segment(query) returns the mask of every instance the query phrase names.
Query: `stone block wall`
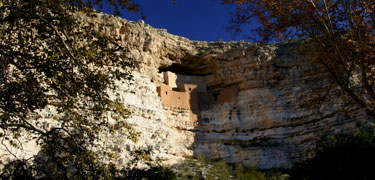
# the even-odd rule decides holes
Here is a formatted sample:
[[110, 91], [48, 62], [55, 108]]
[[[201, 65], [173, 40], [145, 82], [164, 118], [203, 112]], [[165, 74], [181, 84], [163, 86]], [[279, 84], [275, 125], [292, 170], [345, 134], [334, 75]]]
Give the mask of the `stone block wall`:
[[190, 106], [188, 102], [189, 97], [188, 93], [184, 92], [175, 91], [169, 86], [165, 84], [162, 84], [157, 90], [163, 104], [179, 108], [188, 109], [190, 108]]
[[178, 90], [175, 90], [171, 87], [165, 84], [160, 84], [162, 85], [157, 88], [157, 91], [161, 99], [162, 105], [173, 106], [171, 107], [186, 109], [190, 111], [190, 121], [197, 121], [199, 118], [198, 97], [196, 89], [197, 89], [197, 85], [190, 84], [186, 84], [179, 87]]

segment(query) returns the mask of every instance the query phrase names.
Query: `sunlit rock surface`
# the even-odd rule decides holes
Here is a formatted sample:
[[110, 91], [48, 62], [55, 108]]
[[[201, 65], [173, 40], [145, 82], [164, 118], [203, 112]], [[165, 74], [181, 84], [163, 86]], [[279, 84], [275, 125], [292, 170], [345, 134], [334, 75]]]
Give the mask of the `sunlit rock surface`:
[[[167, 164], [175, 164], [180, 162], [186, 157], [199, 154], [209, 158], [222, 159], [230, 163], [240, 164], [264, 169], [282, 167], [286, 168], [310, 156], [317, 140], [324, 135], [353, 131], [356, 124], [365, 122], [370, 119], [360, 110], [354, 106], [343, 106], [346, 102], [336, 96], [338, 89], [334, 90], [327, 95], [328, 100], [311, 106], [310, 100], [318, 96], [312, 92], [318, 89], [329, 89], [326, 85], [326, 73], [297, 54], [298, 43], [294, 42], [263, 46], [245, 42], [207, 42], [191, 41], [186, 38], [169, 34], [166, 30], [153, 28], [142, 21], [133, 22], [107, 15], [98, 14], [90, 16], [79, 16], [81, 21], [95, 24], [96, 28], [109, 36], [121, 39], [128, 52], [124, 52], [124, 57], [131, 58], [137, 63], [134, 73], [134, 84], [128, 85], [119, 83], [118, 93], [112, 95], [118, 98], [134, 113], [128, 121], [142, 134], [138, 143], [127, 141], [121, 134], [113, 135], [106, 134], [106, 146], [115, 150], [118, 155], [117, 164], [122, 166], [127, 161], [128, 155], [126, 151], [141, 147], [151, 146], [154, 150], [154, 158]], [[198, 110], [175, 107], [163, 101], [157, 89], [164, 85], [170, 86], [172, 91], [180, 91], [176, 88], [186, 84], [198, 85], [194, 92], [198, 95]], [[9, 156], [3, 147], [0, 151], [3, 157]], [[166, 77], [166, 71], [175, 72]], [[184, 102], [194, 102], [190, 99]]]

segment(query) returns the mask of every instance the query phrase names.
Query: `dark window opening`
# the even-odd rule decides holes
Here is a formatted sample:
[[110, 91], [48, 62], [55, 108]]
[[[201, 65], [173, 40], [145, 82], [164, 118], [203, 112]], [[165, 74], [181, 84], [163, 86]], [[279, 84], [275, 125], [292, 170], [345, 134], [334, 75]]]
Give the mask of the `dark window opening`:
[[219, 93], [213, 93], [212, 95], [215, 101], [219, 100], [218, 99]]

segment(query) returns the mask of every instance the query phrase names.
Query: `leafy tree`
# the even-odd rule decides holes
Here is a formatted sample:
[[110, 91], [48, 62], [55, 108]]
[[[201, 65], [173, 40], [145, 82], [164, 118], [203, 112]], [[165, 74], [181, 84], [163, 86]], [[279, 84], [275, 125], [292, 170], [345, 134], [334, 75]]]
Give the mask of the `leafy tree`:
[[232, 17], [229, 29], [238, 32], [242, 31], [242, 25], [258, 21], [260, 25], [250, 31], [262, 37], [264, 42], [294, 38], [305, 38], [301, 52], [313, 62], [321, 65], [332, 77], [332, 82], [350, 97], [350, 99], [367, 112], [371, 117], [375, 118], [375, 10], [375, 1], [371, 0], [222, 0], [223, 3], [229, 3], [238, 5], [236, 12]]
[[[119, 39], [105, 36], [95, 30], [91, 24], [78, 21], [77, 14], [82, 13], [89, 15], [95, 11], [89, 8], [100, 8], [105, 2], [113, 8], [113, 12], [117, 14], [123, 9], [138, 11], [140, 7], [131, 0], [111, 0], [107, 1], [97, 0], [0, 0], [0, 126], [0, 138], [12, 146], [21, 147], [23, 142], [18, 140], [26, 135], [30, 139], [36, 139], [42, 149], [38, 156], [28, 160], [17, 160], [7, 165], [3, 171], [2, 178], [16, 179], [18, 175], [26, 176], [31, 175], [38, 178], [79, 179], [112, 179], [118, 171], [113, 164], [103, 163], [101, 156], [94, 149], [98, 148], [99, 134], [104, 131], [109, 132], [122, 131], [131, 139], [135, 141], [138, 134], [124, 121], [131, 113], [124, 107], [118, 99], [110, 98], [109, 94], [116, 89], [115, 82], [131, 80], [132, 60], [126, 57], [127, 49], [121, 46]], [[56, 111], [54, 119], [45, 119], [39, 115], [46, 107]], [[112, 114], [112, 121], [108, 120], [107, 114]], [[31, 159], [35, 162], [30, 164]]]

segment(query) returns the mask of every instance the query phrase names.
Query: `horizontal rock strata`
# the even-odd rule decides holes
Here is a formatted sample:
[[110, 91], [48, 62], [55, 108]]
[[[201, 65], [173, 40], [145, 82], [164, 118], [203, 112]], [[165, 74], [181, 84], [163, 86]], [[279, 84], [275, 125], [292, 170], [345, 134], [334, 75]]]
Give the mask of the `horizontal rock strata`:
[[[311, 106], [311, 100], [318, 97], [314, 92], [320, 89], [327, 89], [327, 74], [319, 67], [310, 63], [297, 53], [298, 43], [294, 42], [263, 46], [246, 42], [209, 42], [191, 41], [186, 38], [169, 34], [166, 30], [153, 28], [142, 21], [133, 22], [112, 16], [97, 13], [91, 16], [79, 15], [81, 22], [94, 24], [97, 29], [109, 36], [121, 39], [128, 51], [124, 52], [124, 58], [132, 58], [136, 63], [133, 85], [119, 84], [118, 94], [112, 95], [119, 98], [133, 113], [132, 117], [127, 121], [143, 134], [137, 144], [126, 141], [120, 135], [112, 136], [108, 135], [108, 145], [117, 150], [119, 166], [127, 160], [126, 151], [138, 147], [153, 146], [155, 158], [170, 164], [180, 163], [183, 158], [196, 154], [215, 159], [223, 159], [230, 163], [256, 167], [264, 169], [282, 167], [286, 168], [311, 156], [316, 140], [325, 135], [352, 131], [357, 123], [368, 120], [364, 113], [354, 106], [345, 105], [345, 101], [336, 95], [340, 91], [336, 89], [328, 93], [329, 101], [319, 101]], [[174, 85], [195, 84], [197, 89], [199, 112], [195, 112], [185, 106], [173, 107], [174, 102], [164, 103], [157, 91], [158, 87], [169, 85], [171, 91], [178, 90], [165, 80], [164, 74], [167, 70], [176, 73]]]

